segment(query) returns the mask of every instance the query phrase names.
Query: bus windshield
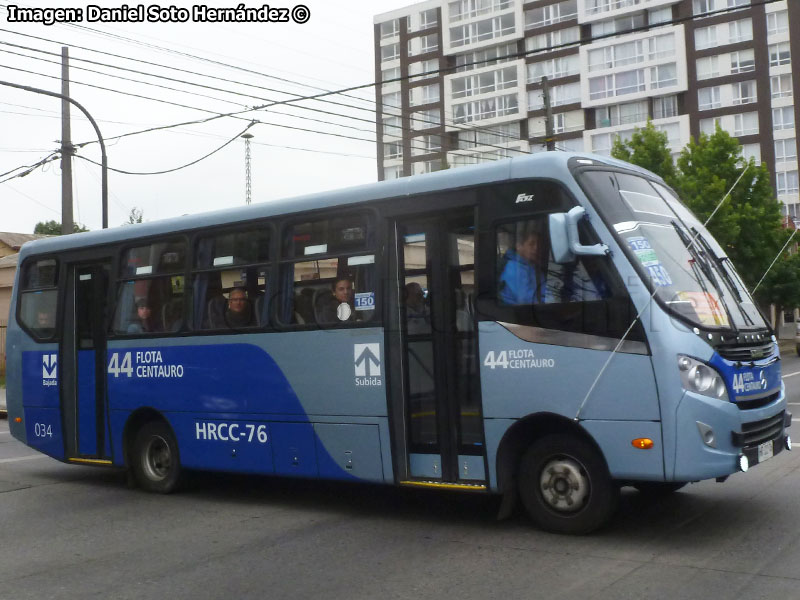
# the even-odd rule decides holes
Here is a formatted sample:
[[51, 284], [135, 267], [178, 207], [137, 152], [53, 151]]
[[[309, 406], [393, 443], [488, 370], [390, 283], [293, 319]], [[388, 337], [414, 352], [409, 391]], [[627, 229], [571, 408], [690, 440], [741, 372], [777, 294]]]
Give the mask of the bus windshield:
[[663, 185], [639, 176], [614, 172], [593, 171], [582, 174], [587, 193], [606, 214], [634, 263], [646, 277], [656, 298], [673, 313], [698, 326], [706, 328], [741, 330], [766, 329], [767, 325], [741, 279], [721, 247], [700, 222], [678, 199], [674, 193]]

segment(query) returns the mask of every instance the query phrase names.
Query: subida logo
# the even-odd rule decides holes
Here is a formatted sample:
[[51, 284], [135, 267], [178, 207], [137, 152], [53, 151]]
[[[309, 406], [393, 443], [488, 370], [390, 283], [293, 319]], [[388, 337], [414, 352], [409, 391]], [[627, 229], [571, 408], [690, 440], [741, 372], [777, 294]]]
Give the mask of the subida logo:
[[534, 198], [534, 194], [526, 194], [522, 193], [517, 196], [515, 203], [516, 204], [529, 202], [533, 202]]
[[48, 387], [57, 385], [57, 354], [46, 354], [42, 356], [42, 368], [43, 386]]
[[382, 386], [380, 354], [380, 343], [374, 343], [372, 344], [354, 344], [355, 386]]

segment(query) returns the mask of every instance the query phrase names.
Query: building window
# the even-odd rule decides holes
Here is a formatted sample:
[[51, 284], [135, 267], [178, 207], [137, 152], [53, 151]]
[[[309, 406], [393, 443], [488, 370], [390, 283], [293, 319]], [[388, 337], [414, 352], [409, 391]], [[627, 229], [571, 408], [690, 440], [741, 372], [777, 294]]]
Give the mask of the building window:
[[757, 102], [757, 88], [755, 80], [748, 81], [732, 84], [733, 100], [733, 105], [739, 105]]
[[776, 35], [788, 32], [789, 30], [788, 11], [786, 10], [779, 11], [767, 14], [767, 30], [769, 35]]
[[777, 192], [779, 195], [788, 194], [796, 194], [800, 191], [800, 187], [798, 179], [798, 173], [797, 169], [792, 171], [780, 172], [776, 173]]
[[394, 19], [380, 24], [380, 35], [381, 39], [385, 39], [393, 37], [399, 34], [399, 19]]
[[507, 95], [454, 105], [453, 108], [453, 123], [458, 124], [501, 117], [518, 113], [519, 109], [518, 102], [518, 98], [516, 94]]
[[651, 87], [655, 89], [674, 86], [677, 85], [677, 75], [676, 64], [671, 64], [661, 65], [651, 68]]
[[598, 37], [603, 35], [620, 34], [644, 26], [644, 21], [645, 13], [641, 13], [598, 22], [592, 24], [592, 37]]
[[648, 23], [651, 25], [668, 22], [672, 20], [673, 17], [672, 12], [672, 7], [668, 7], [652, 9], [648, 12]]
[[721, 106], [721, 98], [719, 85], [714, 87], [702, 88], [698, 90], [698, 106], [699, 110], [708, 110], [722, 107]]
[[399, 42], [381, 47], [381, 61], [386, 62], [400, 58]]
[[383, 122], [383, 132], [384, 136], [402, 137], [402, 119], [398, 116], [390, 116], [388, 117], [384, 117]]
[[577, 17], [577, 0], [566, 0], [562, 2], [546, 6], [525, 11], [525, 30], [551, 25]]
[[790, 46], [789, 42], [783, 42], [769, 45], [769, 51], [770, 67], [772, 67], [791, 64]]
[[761, 164], [761, 149], [760, 144], [756, 143], [752, 143], [750, 144], [742, 144], [742, 155], [744, 159], [748, 161], [752, 158], [757, 166]]
[[734, 136], [753, 135], [759, 133], [758, 118], [758, 114], [754, 112], [739, 114], [734, 115]]
[[403, 168], [400, 164], [396, 166], [386, 167], [383, 170], [383, 180], [389, 180], [399, 178], [403, 176]]
[[792, 74], [784, 74], [770, 77], [771, 94], [773, 99], [785, 97], [789, 97], [793, 95], [792, 78]]
[[793, 105], [788, 107], [776, 108], [772, 109], [773, 125], [773, 129], [776, 130], [794, 129], [794, 109]]
[[714, 118], [700, 119], [699, 124], [700, 132], [705, 135], [709, 136], [713, 135], [716, 131], [717, 127], [721, 127], [721, 117], [712, 117]]
[[[530, 52], [557, 47], [568, 47], [574, 43], [577, 44], [580, 39], [580, 27], [571, 27], [568, 28], [532, 36], [525, 38], [525, 42], [526, 50]], [[514, 47], [514, 53], [516, 53], [516, 47]]]
[[729, 23], [729, 30], [728, 43], [732, 44], [744, 41], [749, 41], [753, 39], [752, 19], [744, 19], [742, 20], [736, 21]]
[[468, 131], [459, 131], [458, 136], [458, 150], [472, 150], [476, 147], [490, 145], [506, 144], [520, 139], [520, 124], [517, 122], [494, 125], [489, 129], [475, 129]]
[[711, 26], [709, 27], [699, 28], [695, 30], [695, 45], [697, 50], [700, 50], [715, 47], [718, 45], [717, 36], [717, 26]]
[[383, 144], [383, 155], [385, 160], [402, 159], [403, 155], [403, 150], [402, 141], [397, 141], [395, 142], [390, 142]]
[[451, 79], [451, 95], [454, 99], [489, 93], [517, 86], [517, 67], [513, 66], [491, 71], [489, 71], [478, 74], [455, 78]]
[[414, 62], [409, 65], [409, 75], [411, 75], [409, 81], [413, 82], [428, 78], [437, 77], [439, 74], [439, 59], [429, 59], [424, 61]]
[[420, 12], [420, 29], [422, 30], [434, 27], [438, 24], [438, 9], [434, 8]]
[[398, 114], [401, 110], [401, 105], [402, 101], [400, 92], [394, 92], [382, 95], [382, 112], [385, 114]]
[[450, 43], [451, 47], [457, 47], [494, 39], [500, 37], [514, 33], [515, 29], [515, 17], [514, 13], [510, 13], [489, 19], [450, 28]]
[[796, 137], [784, 139], [774, 141], [775, 149], [775, 162], [778, 163], [797, 161], [797, 148]]
[[455, 22], [460, 20], [472, 18], [480, 15], [497, 12], [510, 8], [513, 4], [512, 0], [457, 0], [449, 3], [449, 16], [450, 22]]
[[678, 116], [678, 107], [677, 96], [673, 95], [653, 99], [653, 118], [657, 119], [674, 117]]
[[703, 80], [721, 76], [720, 75], [719, 68], [719, 56], [713, 56], [697, 59], [696, 64], [696, 76], [698, 80]]
[[439, 46], [439, 41], [438, 34], [430, 34], [421, 37], [421, 51], [424, 55], [424, 53], [432, 52], [437, 50]]
[[528, 83], [535, 83], [541, 80], [545, 76], [552, 79], [575, 75], [580, 73], [580, 65], [579, 54], [533, 63], [527, 64], [527, 79]]
[[643, 70], [630, 71], [617, 73], [590, 79], [589, 81], [590, 99], [594, 100], [645, 91], [644, 72]]
[[745, 50], [731, 53], [731, 73], [735, 74], [755, 71], [755, 67], [754, 50], [752, 49]]
[[432, 109], [428, 110], [413, 112], [410, 118], [412, 129], [417, 130], [422, 130], [437, 127], [441, 125], [441, 113], [439, 109]]
[[381, 81], [385, 82], [390, 80], [399, 79], [401, 76], [401, 69], [398, 67], [394, 67], [396, 68], [385, 69], [381, 71]]

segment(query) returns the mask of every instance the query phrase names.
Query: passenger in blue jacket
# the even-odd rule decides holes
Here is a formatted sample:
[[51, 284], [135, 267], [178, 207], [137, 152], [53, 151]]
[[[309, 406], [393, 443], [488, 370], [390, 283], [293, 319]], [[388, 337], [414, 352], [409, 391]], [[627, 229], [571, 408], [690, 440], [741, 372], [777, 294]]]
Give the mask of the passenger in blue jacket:
[[523, 236], [518, 238], [513, 249], [509, 248], [504, 257], [505, 264], [499, 280], [499, 294], [501, 302], [508, 305], [527, 305], [547, 302], [546, 268], [542, 267], [541, 257], [543, 252], [541, 237], [537, 231], [530, 230], [525, 232]]

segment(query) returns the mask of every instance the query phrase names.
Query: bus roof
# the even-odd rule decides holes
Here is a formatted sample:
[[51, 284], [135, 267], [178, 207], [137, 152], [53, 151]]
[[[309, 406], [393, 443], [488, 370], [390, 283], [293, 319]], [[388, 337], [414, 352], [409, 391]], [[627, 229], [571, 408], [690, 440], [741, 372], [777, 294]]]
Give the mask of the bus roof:
[[46, 238], [25, 243], [20, 253], [20, 260], [31, 254], [53, 253], [68, 249], [87, 247], [185, 231], [216, 225], [246, 223], [253, 220], [339, 206], [392, 199], [443, 190], [454, 189], [508, 180], [530, 178], [542, 173], [553, 174], [565, 174], [570, 158], [588, 159], [597, 164], [631, 169], [653, 176], [646, 170], [609, 157], [590, 154], [555, 151], [540, 153], [397, 179], [250, 205], [170, 218], [153, 222]]

